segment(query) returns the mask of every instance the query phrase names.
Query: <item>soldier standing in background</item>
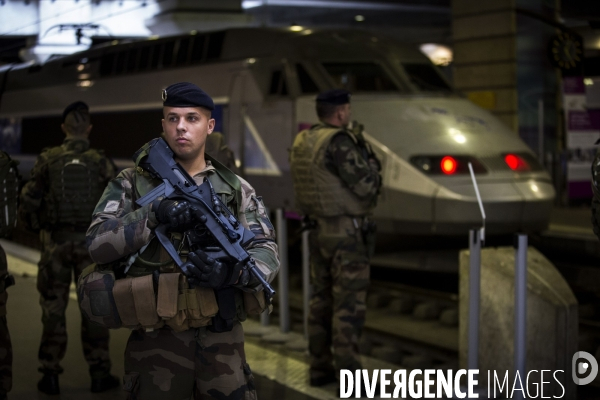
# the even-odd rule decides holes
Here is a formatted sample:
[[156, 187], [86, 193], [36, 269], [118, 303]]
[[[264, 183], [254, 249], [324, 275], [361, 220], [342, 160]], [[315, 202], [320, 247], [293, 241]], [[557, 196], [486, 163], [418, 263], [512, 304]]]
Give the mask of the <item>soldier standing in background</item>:
[[[7, 393], [12, 389], [12, 366], [13, 356], [11, 340], [7, 325], [6, 312], [6, 304], [8, 296], [6, 289], [10, 286], [14, 284], [14, 279], [8, 272], [6, 254], [0, 245], [0, 400], [7, 399]], [[19, 176], [17, 168], [18, 163], [10, 158], [8, 154], [0, 150], [0, 185], [3, 189], [3, 193], [0, 197], [0, 238], [4, 238], [9, 237], [15, 225], [17, 216], [17, 206], [19, 182]]]
[[224, 135], [220, 132], [216, 132], [216, 131], [207, 136], [205, 152], [236, 174], [241, 174], [235, 162], [235, 157], [233, 151], [228, 146], [225, 141]]
[[[42, 251], [37, 280], [37, 288], [41, 296], [43, 331], [38, 357], [41, 364], [40, 371], [45, 375], [38, 383], [38, 389], [47, 394], [60, 394], [58, 375], [63, 371], [60, 363], [66, 352], [67, 338], [65, 312], [69, 299], [69, 289], [73, 274], [76, 281], [83, 269], [92, 263], [85, 245], [85, 233], [89, 225], [94, 207], [106, 186], [116, 173], [114, 164], [104, 155], [103, 151], [90, 148], [88, 138], [92, 128], [87, 104], [81, 102], [75, 102], [64, 109], [62, 129], [66, 136], [62, 146], [44, 149], [33, 167], [30, 180], [22, 190], [19, 214], [28, 229], [40, 232]], [[84, 353], [92, 380], [91, 392], [101, 392], [120, 385], [118, 379], [110, 374], [111, 365], [108, 352], [109, 334], [106, 328], [93, 324], [82, 317], [81, 335]]]
[[[254, 277], [250, 278], [241, 271], [238, 276], [236, 262], [222, 258], [215, 260], [204, 252], [211, 244], [210, 236], [195, 218], [188, 201], [160, 197], [141, 207], [135, 202], [162, 183], [153, 177], [139, 164], [149, 154], [147, 145], [133, 156], [137, 167], [125, 169], [109, 184], [95, 210], [92, 223], [87, 233], [88, 248], [92, 258], [99, 264], [95, 271], [86, 270], [77, 284], [82, 310], [90, 303], [88, 285], [104, 286], [109, 296], [114, 296], [115, 307], [102, 314], [102, 321], [118, 321], [132, 330], [125, 352], [125, 368], [124, 387], [130, 399], [254, 399], [256, 395], [253, 377], [244, 353], [244, 335], [241, 323], [248, 314], [258, 314], [267, 308], [261, 283]], [[181, 82], [167, 87], [163, 92], [163, 138], [173, 153], [173, 157], [198, 185], [207, 180], [226, 206], [255, 237], [245, 246], [266, 282], [272, 282], [278, 270], [279, 264], [274, 228], [269, 220], [263, 203], [249, 184], [205, 153], [206, 139], [213, 132], [215, 121], [211, 116], [214, 105], [213, 100], [193, 83]], [[155, 230], [166, 227], [179, 257], [192, 263], [195, 276], [186, 276], [160, 244]], [[91, 318], [98, 316], [91, 311], [87, 315]], [[102, 276], [94, 282], [95, 273]], [[115, 282], [109, 284], [111, 273]]]
[[316, 221], [316, 229], [310, 232], [310, 258], [312, 289], [308, 325], [310, 362], [310, 384], [318, 387], [338, 380], [340, 369], [358, 370], [362, 368], [358, 352], [358, 341], [364, 324], [366, 309], [366, 298], [370, 274], [369, 260], [374, 249], [375, 227], [369, 215], [376, 204], [381, 181], [380, 164], [370, 146], [364, 139], [361, 126], [353, 123], [353, 129], [349, 129], [350, 117], [350, 92], [339, 89], [321, 93], [316, 100], [316, 111], [321, 122], [298, 134], [294, 142], [290, 157], [296, 204], [306, 218]]

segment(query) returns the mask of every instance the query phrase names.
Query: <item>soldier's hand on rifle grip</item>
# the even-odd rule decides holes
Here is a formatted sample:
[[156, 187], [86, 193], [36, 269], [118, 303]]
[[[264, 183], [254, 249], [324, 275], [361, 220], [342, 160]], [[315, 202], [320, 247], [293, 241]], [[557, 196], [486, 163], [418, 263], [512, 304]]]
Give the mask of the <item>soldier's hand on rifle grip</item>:
[[193, 276], [190, 277], [201, 286], [205, 286], [213, 288], [219, 288], [225, 285], [228, 281], [229, 271], [226, 265], [219, 261], [214, 259], [201, 250], [196, 250], [188, 255], [188, 259], [195, 266], [189, 270]]
[[167, 224], [172, 228], [177, 228], [184, 230], [192, 225], [193, 221], [193, 216], [190, 210], [189, 202], [185, 201], [166, 199], [153, 201], [152, 209], [155, 213], [158, 221], [163, 224]]

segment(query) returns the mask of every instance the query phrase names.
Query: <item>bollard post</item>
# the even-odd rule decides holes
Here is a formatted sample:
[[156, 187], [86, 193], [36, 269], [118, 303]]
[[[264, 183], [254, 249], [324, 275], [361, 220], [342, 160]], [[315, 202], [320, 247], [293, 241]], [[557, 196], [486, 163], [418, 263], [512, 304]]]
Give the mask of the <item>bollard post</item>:
[[290, 330], [289, 299], [288, 253], [287, 244], [287, 225], [283, 209], [279, 207], [276, 211], [276, 222], [277, 240], [280, 262], [280, 269], [278, 275], [278, 295], [279, 309], [280, 329], [282, 333], [288, 333]]
[[305, 229], [302, 233], [302, 271], [303, 293], [303, 306], [304, 314], [303, 312], [304, 334], [305, 337], [308, 341], [308, 326], [309, 306], [311, 292], [310, 281], [310, 258], [309, 239], [310, 231]]
[[[514, 356], [515, 370], [515, 379], [518, 372], [521, 382], [525, 382], [526, 370], [526, 321], [527, 299], [527, 250], [528, 244], [527, 235], [518, 233], [515, 237], [515, 318]], [[515, 399], [524, 399], [523, 391], [515, 391]]]
[[468, 344], [467, 369], [478, 369], [479, 343], [479, 328], [480, 306], [480, 281], [481, 259], [481, 244], [480, 229], [471, 229], [469, 232], [469, 252], [470, 256], [469, 265], [469, 302], [468, 325]]

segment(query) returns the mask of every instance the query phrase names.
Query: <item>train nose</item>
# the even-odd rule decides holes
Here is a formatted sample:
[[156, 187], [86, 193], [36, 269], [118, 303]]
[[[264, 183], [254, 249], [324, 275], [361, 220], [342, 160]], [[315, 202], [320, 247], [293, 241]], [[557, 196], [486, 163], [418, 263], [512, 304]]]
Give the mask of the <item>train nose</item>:
[[[552, 202], [555, 192], [551, 183], [541, 179], [532, 178], [519, 180], [499, 180], [478, 182], [478, 186], [486, 216], [486, 230], [490, 233], [511, 233], [519, 231], [540, 231], [546, 229], [552, 208]], [[466, 230], [481, 225], [482, 221], [474, 189], [472, 184], [465, 182], [464, 184], [451, 186], [452, 190], [444, 186], [437, 192], [434, 202], [434, 226], [437, 233], [451, 233], [456, 231], [459, 225]]]

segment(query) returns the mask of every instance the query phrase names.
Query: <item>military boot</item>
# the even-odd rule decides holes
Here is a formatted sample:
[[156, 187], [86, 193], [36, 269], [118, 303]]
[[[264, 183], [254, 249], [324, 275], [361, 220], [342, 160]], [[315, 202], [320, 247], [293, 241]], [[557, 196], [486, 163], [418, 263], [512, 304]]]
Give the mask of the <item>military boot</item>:
[[116, 377], [112, 375], [108, 375], [108, 376], [100, 378], [92, 378], [91, 391], [93, 393], [98, 393], [106, 391], [114, 388], [120, 386], [120, 380]]
[[46, 394], [51, 395], [55, 395], [60, 394], [58, 374], [50, 373], [44, 373], [43, 377], [38, 383], [38, 390]]

